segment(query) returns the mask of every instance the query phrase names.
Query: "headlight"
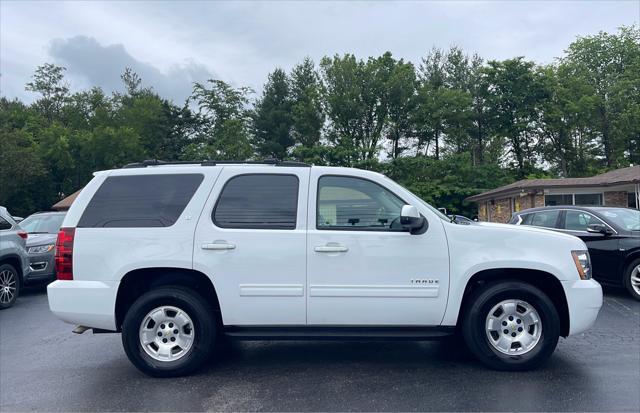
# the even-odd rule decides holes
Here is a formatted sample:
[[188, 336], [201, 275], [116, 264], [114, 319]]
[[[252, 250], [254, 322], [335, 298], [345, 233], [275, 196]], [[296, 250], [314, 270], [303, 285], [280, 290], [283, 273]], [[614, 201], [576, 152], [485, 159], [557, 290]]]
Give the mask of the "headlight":
[[591, 279], [591, 266], [590, 257], [588, 251], [584, 250], [571, 251], [571, 253], [577, 270], [579, 274], [581, 279], [586, 280]]
[[46, 245], [34, 246], [28, 248], [28, 253], [31, 254], [39, 254], [46, 253], [51, 251], [55, 248], [55, 244], [50, 244]]

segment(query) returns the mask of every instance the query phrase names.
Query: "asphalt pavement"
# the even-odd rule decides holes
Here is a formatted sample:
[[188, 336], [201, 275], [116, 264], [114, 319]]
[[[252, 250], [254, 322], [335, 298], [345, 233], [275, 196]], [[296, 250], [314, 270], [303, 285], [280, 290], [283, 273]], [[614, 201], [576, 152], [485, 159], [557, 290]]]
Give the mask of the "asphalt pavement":
[[623, 290], [605, 289], [605, 302], [594, 328], [583, 334], [561, 340], [555, 353], [545, 366], [535, 371], [516, 373], [497, 372], [486, 369], [453, 342], [237, 342], [194, 376], [175, 379], [154, 379], [141, 374], [129, 363], [122, 348], [119, 334], [71, 334], [72, 326], [62, 323], [49, 312], [44, 288], [26, 290], [14, 307], [0, 312], [0, 411], [205, 411], [525, 411], [640, 411], [640, 302], [633, 301]]

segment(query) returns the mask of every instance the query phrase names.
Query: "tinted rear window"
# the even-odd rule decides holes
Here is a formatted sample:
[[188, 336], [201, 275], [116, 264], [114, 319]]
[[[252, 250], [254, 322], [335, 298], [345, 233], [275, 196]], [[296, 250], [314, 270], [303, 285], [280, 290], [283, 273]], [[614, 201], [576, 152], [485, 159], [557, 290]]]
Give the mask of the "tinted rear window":
[[220, 195], [213, 213], [213, 221], [218, 227], [225, 228], [278, 229], [295, 229], [296, 224], [298, 189], [298, 178], [293, 175], [263, 174], [248, 174], [234, 177], [227, 181]]
[[202, 174], [172, 174], [170, 175], [152, 175], [118, 176], [108, 177], [97, 191], [87, 206], [79, 222], [77, 227], [167, 227], [174, 224], [189, 202], [204, 178]]

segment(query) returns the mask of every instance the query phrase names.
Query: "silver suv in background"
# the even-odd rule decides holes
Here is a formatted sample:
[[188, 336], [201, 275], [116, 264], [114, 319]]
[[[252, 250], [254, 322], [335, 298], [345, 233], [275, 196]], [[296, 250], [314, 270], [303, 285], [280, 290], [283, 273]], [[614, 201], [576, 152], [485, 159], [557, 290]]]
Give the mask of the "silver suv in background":
[[26, 284], [46, 282], [55, 280], [55, 245], [57, 236], [65, 216], [67, 212], [59, 212], [39, 212], [31, 215], [19, 223], [19, 226], [28, 233], [28, 237], [26, 247], [29, 258], [29, 273], [24, 280]]
[[19, 294], [24, 277], [29, 274], [28, 257], [25, 247], [26, 247], [27, 232], [21, 229], [9, 213], [5, 207], [0, 206], [0, 309], [4, 309], [12, 306], [15, 302]]

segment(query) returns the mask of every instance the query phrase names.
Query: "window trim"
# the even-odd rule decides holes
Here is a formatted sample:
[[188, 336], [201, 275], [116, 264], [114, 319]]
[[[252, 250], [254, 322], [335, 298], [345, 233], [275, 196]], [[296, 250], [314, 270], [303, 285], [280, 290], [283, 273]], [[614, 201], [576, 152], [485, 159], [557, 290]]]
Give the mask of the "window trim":
[[340, 174], [322, 174], [324, 175], [319, 175], [316, 181], [316, 194], [315, 217], [315, 222], [314, 229], [321, 231], [349, 231], [372, 232], [409, 233], [409, 231], [402, 229], [383, 229], [367, 227], [342, 226], [324, 227], [318, 227], [319, 204], [320, 198], [320, 182], [323, 177], [332, 177], [349, 178], [363, 180], [375, 184], [394, 195], [404, 203], [404, 205], [412, 205], [403, 198], [396, 194], [396, 193], [385, 186], [371, 179], [357, 176]]
[[[230, 177], [226, 180], [217, 196], [216, 201], [210, 215], [211, 221], [216, 228], [225, 229], [237, 229], [244, 230], [248, 229], [257, 230], [285, 230], [290, 231], [298, 229], [298, 218], [300, 194], [300, 177], [296, 174], [287, 173], [255, 172], [253, 173], [246, 173], [236, 174]], [[218, 223], [215, 218], [215, 213], [217, 209], [223, 193], [229, 183], [237, 178], [247, 176], [266, 176], [264, 175], [289, 176], [295, 177], [297, 182], [296, 199], [295, 204], [296, 208], [294, 216], [294, 223], [293, 227], [283, 227], [281, 226], [271, 227], [261, 226], [263, 227], [245, 226], [240, 227], [236, 226], [223, 226]]]

